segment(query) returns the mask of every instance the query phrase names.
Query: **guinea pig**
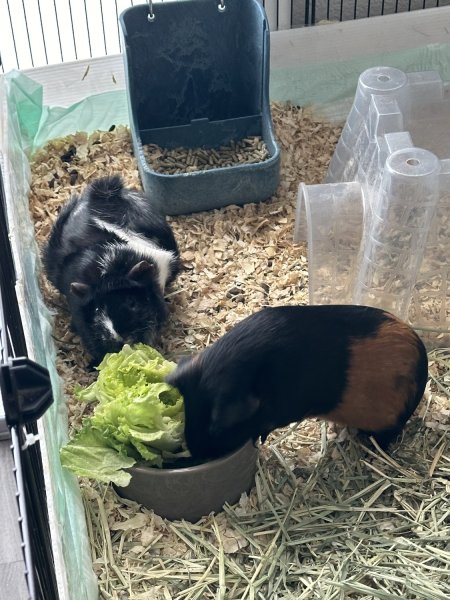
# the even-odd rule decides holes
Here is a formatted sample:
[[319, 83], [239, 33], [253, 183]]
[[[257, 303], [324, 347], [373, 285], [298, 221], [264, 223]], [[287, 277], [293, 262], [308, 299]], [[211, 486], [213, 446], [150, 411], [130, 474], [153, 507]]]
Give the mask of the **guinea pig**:
[[246, 318], [200, 354], [181, 362], [166, 381], [181, 391], [185, 404], [185, 433], [187, 446], [195, 458], [214, 458], [237, 448], [249, 439], [265, 438], [274, 429], [311, 417], [316, 417], [353, 427], [372, 435], [384, 449], [396, 438], [422, 398], [428, 375], [427, 355], [423, 343], [411, 327], [387, 312], [376, 308], [350, 305], [323, 305], [317, 306], [291, 306], [266, 308]]
[[81, 195], [74, 195], [61, 209], [43, 251], [43, 263], [48, 279], [67, 298], [72, 320], [72, 328], [80, 337], [94, 364], [98, 363], [106, 353], [119, 351], [125, 342], [130, 344], [141, 342], [153, 345], [168, 314], [164, 293], [166, 285], [174, 280], [180, 269], [179, 251], [171, 228], [163, 215], [143, 193], [125, 188], [121, 176], [109, 176], [94, 180]]

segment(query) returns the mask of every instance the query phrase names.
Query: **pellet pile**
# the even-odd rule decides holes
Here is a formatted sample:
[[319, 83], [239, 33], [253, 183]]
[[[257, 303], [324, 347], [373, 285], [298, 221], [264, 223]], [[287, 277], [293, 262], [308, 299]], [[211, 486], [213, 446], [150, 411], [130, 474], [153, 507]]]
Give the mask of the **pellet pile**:
[[155, 144], [148, 144], [143, 146], [144, 154], [149, 165], [153, 171], [167, 175], [193, 172], [246, 164], [256, 164], [269, 159], [269, 152], [265, 143], [260, 136], [250, 136], [250, 137], [230, 142], [229, 144], [210, 149], [198, 148], [189, 148], [179, 147], [172, 149], [163, 148]]
[[[432, 358], [431, 381], [417, 418], [408, 425], [403, 442], [390, 458], [373, 447], [364, 447], [346, 434], [308, 420], [295, 429], [276, 432], [261, 450], [256, 485], [250, 494], [220, 515], [207, 517], [194, 525], [183, 522], [170, 523], [131, 502], [120, 500], [111, 489], [87, 480], [81, 481], [95, 572], [98, 576], [101, 598], [119, 600], [231, 600], [374, 599], [442, 600], [450, 596], [448, 539], [450, 532], [448, 496], [450, 475], [448, 452], [450, 434], [449, 403], [450, 357], [439, 350]], [[292, 244], [298, 182], [315, 183], [321, 182], [341, 129], [314, 118], [310, 112], [295, 106], [272, 106], [275, 127], [282, 150], [281, 182], [277, 194], [266, 202], [171, 218], [185, 267], [167, 294], [171, 315], [161, 340], [161, 351], [168, 357], [203, 349], [244, 317], [265, 305], [307, 303], [307, 263], [305, 247]], [[80, 133], [49, 143], [34, 156], [30, 201], [39, 245], [43, 243], [62, 203], [96, 176], [119, 172], [130, 186], [141, 187], [127, 127], [116, 126], [111, 132]], [[78, 338], [70, 332], [65, 302], [42, 277], [42, 287], [47, 304], [54, 311], [58, 369], [64, 380], [72, 427], [78, 428], [85, 408], [72, 399], [73, 385], [88, 383], [94, 375], [87, 373]]]

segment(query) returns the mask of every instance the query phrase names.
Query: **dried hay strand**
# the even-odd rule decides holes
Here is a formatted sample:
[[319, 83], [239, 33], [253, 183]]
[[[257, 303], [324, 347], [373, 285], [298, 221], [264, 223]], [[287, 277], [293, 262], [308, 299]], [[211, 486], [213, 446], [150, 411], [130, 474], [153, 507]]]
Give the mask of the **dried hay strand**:
[[292, 433], [285, 438], [282, 452], [277, 448], [278, 436], [273, 436], [271, 444], [262, 450], [254, 490], [234, 507], [225, 506], [225, 513], [205, 518], [195, 525], [185, 522], [167, 522], [130, 501], [125, 509], [111, 490], [90, 485], [83, 490], [89, 521], [97, 524], [96, 535], [91, 538], [95, 566], [104, 598], [171, 598], [175, 600], [191, 600], [195, 598], [260, 599], [302, 598], [419, 599], [445, 599], [450, 592], [448, 536], [450, 532], [449, 480], [450, 466], [448, 458], [449, 432], [428, 429], [417, 419], [408, 426], [401, 445], [391, 457], [375, 448], [363, 447], [352, 438], [345, 440], [327, 440], [319, 449], [319, 459], [301, 460], [304, 444], [318, 446], [311, 438]]
[[[416, 418], [408, 424], [401, 444], [388, 456], [375, 447], [313, 421], [275, 432], [261, 449], [254, 489], [233, 507], [227, 506], [222, 514], [207, 516], [197, 523], [169, 522], [132, 502], [119, 498], [111, 488], [88, 480], [80, 481], [86, 514], [94, 568], [98, 578], [101, 598], [118, 600], [271, 599], [379, 599], [439, 600], [450, 596], [449, 500], [450, 484], [449, 440], [450, 436], [450, 351], [440, 350], [430, 354], [430, 382]], [[254, 205], [236, 206], [171, 219], [186, 268], [168, 292], [171, 314], [160, 347], [167, 357], [203, 349], [245, 316], [266, 305], [307, 302], [307, 261], [304, 247], [292, 245], [296, 193], [299, 182], [320, 183], [339, 135], [339, 128], [315, 119], [309, 111], [286, 105], [273, 105], [273, 118], [283, 152], [280, 190], [271, 200]], [[111, 132], [78, 133], [63, 140], [53, 140], [33, 157], [30, 203], [39, 244], [44, 243], [61, 204], [93, 178], [113, 172], [121, 173], [127, 185], [140, 186], [127, 128], [117, 127]], [[58, 351], [57, 364], [69, 401], [70, 425], [77, 429], [86, 407], [73, 400], [73, 385], [92, 381], [78, 340], [68, 329], [68, 313], [63, 300], [42, 276], [43, 293], [55, 316], [54, 331]]]

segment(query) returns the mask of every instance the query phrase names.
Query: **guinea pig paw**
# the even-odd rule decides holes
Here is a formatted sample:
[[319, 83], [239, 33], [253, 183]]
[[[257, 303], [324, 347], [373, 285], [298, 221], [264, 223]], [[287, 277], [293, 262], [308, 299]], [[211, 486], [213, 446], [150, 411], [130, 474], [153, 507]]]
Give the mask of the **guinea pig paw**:
[[99, 364], [100, 361], [92, 359], [88, 362], [86, 367], [89, 372], [94, 372]]
[[350, 428], [344, 426], [341, 429], [338, 433], [336, 440], [337, 443], [341, 443], [353, 437], [355, 437], [356, 433], [356, 429], [348, 429]]
[[340, 443], [346, 440], [350, 437], [349, 432], [346, 426], [337, 423], [329, 422], [327, 430], [327, 438], [329, 441], [334, 440]]

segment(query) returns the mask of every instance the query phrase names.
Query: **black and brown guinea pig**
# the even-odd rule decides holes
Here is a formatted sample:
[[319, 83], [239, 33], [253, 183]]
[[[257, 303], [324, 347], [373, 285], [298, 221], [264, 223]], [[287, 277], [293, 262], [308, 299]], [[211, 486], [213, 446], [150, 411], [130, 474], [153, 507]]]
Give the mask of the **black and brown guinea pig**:
[[67, 297], [72, 319], [72, 327], [93, 359], [93, 364], [97, 364], [106, 353], [119, 351], [124, 344], [141, 342], [153, 345], [168, 314], [164, 293], [166, 285], [174, 280], [180, 268], [179, 252], [172, 230], [165, 217], [144, 194], [124, 187], [121, 176], [109, 176], [94, 180], [81, 195], [74, 195], [61, 209], [43, 251], [43, 261], [47, 277], [55, 287]]
[[195, 458], [213, 458], [234, 450], [249, 439], [265, 438], [272, 430], [309, 417], [317, 417], [356, 428], [372, 435], [384, 449], [396, 438], [422, 398], [428, 375], [427, 355], [423, 343], [411, 327], [385, 311], [370, 307], [347, 305], [324, 305], [320, 306], [291, 306], [266, 308], [246, 318], [202, 353], [179, 364], [167, 381], [179, 389], [185, 401], [185, 431], [187, 446]]

